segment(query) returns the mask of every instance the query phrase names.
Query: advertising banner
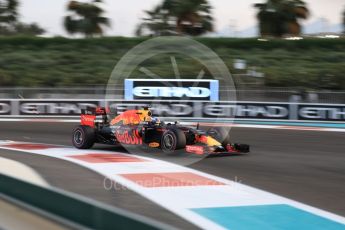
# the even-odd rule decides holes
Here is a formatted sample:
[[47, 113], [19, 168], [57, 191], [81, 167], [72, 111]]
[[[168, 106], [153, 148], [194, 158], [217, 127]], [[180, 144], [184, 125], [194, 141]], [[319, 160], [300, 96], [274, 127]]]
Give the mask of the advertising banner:
[[154, 116], [174, 118], [193, 118], [216, 119], [214, 118], [229, 119], [235, 118], [242, 119], [277, 120], [327, 121], [341, 121], [345, 122], [345, 105], [323, 104], [274, 103], [266, 102], [224, 102], [173, 100], [163, 100], [159, 101], [143, 100], [102, 100], [82, 99], [78, 100], [54, 99], [38, 99], [34, 100], [26, 99], [12, 99], [10, 100], [0, 100], [0, 117], [17, 116], [30, 116], [34, 117], [38, 116], [79, 116], [82, 109], [89, 107], [108, 107], [119, 114], [126, 110], [135, 109], [139, 109], [149, 106], [152, 111]]
[[125, 94], [124, 96], [125, 100], [159, 100], [188, 100], [219, 101], [219, 81], [217, 80], [178, 79], [177, 79], [126, 79], [124, 83], [125, 87]]
[[248, 102], [226, 103], [228, 102], [219, 102], [215, 103], [204, 103], [202, 106], [203, 110], [202, 117], [207, 118], [217, 117], [222, 118], [230, 118], [237, 117], [235, 118], [266, 119], [289, 119], [289, 115], [290, 113], [288, 104], [275, 104]]
[[78, 115], [81, 113], [81, 109], [84, 109], [88, 107], [95, 107], [104, 105], [104, 102], [97, 100], [20, 100], [18, 106], [17, 111], [13, 111], [13, 114], [24, 115], [56, 115], [61, 116]]
[[345, 105], [326, 105], [320, 104], [322, 105], [314, 104], [299, 104], [298, 107], [298, 120], [313, 120], [317, 121], [321, 120], [330, 121], [345, 121]]
[[11, 105], [11, 101], [1, 100], [0, 103], [0, 115], [11, 115], [11, 110], [12, 106]]

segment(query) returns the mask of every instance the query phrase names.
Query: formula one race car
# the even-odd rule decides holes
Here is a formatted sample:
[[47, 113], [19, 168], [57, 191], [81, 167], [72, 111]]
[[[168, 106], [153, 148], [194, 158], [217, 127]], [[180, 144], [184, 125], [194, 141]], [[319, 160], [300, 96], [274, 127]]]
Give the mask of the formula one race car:
[[[178, 122], [170, 123], [165, 123], [154, 117], [152, 117], [152, 113], [149, 108], [137, 110], [128, 110], [117, 116], [112, 119], [108, 119], [108, 115], [112, 115], [109, 109], [98, 107], [100, 108], [82, 110], [81, 119], [81, 124], [74, 129], [72, 137], [73, 144], [76, 148], [83, 149], [87, 149], [92, 147], [96, 143], [115, 145], [120, 144], [124, 146], [139, 146], [148, 149], [160, 149], [164, 152], [168, 153], [172, 153], [178, 150], [199, 155], [226, 155], [238, 153], [245, 153], [249, 152], [249, 146], [244, 144], [234, 144], [230, 142], [228, 133], [226, 129], [222, 127], [211, 128], [207, 132], [199, 129], [199, 125], [195, 128], [180, 125]], [[102, 116], [101, 120], [97, 122], [96, 116]]]

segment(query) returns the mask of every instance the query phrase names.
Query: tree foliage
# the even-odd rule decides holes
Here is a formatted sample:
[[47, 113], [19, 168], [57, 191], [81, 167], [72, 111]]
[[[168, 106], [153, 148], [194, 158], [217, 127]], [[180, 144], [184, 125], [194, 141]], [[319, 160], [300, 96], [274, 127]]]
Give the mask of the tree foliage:
[[[0, 37], [0, 86], [38, 86], [42, 87], [47, 86], [55, 87], [64, 86], [85, 86], [106, 85], [109, 79], [109, 75], [114, 66], [114, 62], [118, 62], [128, 50], [146, 40], [148, 38], [126, 38], [122, 37], [87, 39], [71, 39], [59, 37], [51, 38], [29, 37]], [[345, 68], [345, 39], [312, 39], [308, 38], [296, 41], [290, 41], [282, 39], [273, 39], [268, 42], [262, 42], [255, 38], [242, 39], [236, 38], [209, 38], [203, 37], [196, 40], [209, 47], [217, 53], [233, 74], [239, 73], [233, 67], [233, 59], [243, 59], [247, 61], [248, 67], [257, 67], [258, 71], [265, 74], [265, 85], [276, 87], [302, 87], [312, 89], [322, 89], [345, 90], [345, 80], [344, 76]], [[151, 58], [142, 64], [163, 78], [170, 78], [172, 74], [170, 54], [162, 54]], [[202, 68], [195, 60], [184, 55], [175, 55], [182, 77], [197, 76]], [[142, 73], [139, 67], [131, 73], [131, 77], [142, 78]], [[250, 78], [244, 78], [247, 83], [251, 79], [255, 83], [256, 79]]]
[[10, 27], [12, 28], [4, 27], [0, 27], [0, 35], [9, 36], [19, 35], [28, 36], [35, 36], [40, 35], [45, 33], [45, 30], [35, 23], [28, 24], [20, 22], [16, 22]]
[[213, 30], [213, 18], [211, 14], [211, 7], [207, 0], [164, 0], [161, 4], [157, 6], [153, 9], [149, 11], [145, 11], [147, 16], [142, 24], [138, 28], [137, 35], [142, 35], [145, 29], [149, 30], [153, 35], [169, 35], [173, 34], [197, 36]]
[[108, 26], [109, 28], [110, 24], [109, 19], [103, 16], [104, 11], [98, 4], [103, 2], [100, 0], [93, 0], [92, 2], [86, 3], [75, 1], [70, 1], [67, 6], [68, 11], [72, 13], [64, 18], [64, 25], [67, 32], [71, 34], [80, 33], [84, 34], [87, 37], [91, 37], [95, 35], [102, 35], [104, 31], [104, 27]]
[[259, 21], [259, 27], [261, 36], [266, 36], [281, 37], [287, 35], [298, 36], [301, 32], [301, 26], [299, 21], [302, 19], [306, 19], [309, 15], [309, 11], [306, 6], [305, 2], [301, 0], [267, 0], [267, 3], [262, 3], [256, 4], [253, 6], [259, 10], [257, 17]]

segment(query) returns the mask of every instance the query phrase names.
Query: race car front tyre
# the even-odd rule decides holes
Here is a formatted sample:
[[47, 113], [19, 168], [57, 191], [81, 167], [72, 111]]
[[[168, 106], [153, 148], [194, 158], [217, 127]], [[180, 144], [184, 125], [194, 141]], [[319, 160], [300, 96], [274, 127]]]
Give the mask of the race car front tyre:
[[222, 146], [227, 146], [225, 145], [230, 144], [230, 141], [229, 130], [223, 127], [212, 127], [212, 128], [208, 130], [208, 134], [222, 144]]
[[162, 148], [163, 152], [170, 153], [176, 151], [174, 150], [184, 149], [186, 145], [186, 137], [183, 131], [178, 129], [173, 129], [175, 130], [168, 130], [163, 133], [161, 140], [161, 150]]
[[95, 141], [95, 134], [94, 129], [88, 126], [78, 125], [73, 131], [72, 138], [72, 142], [75, 147], [79, 149], [88, 149], [92, 147], [94, 145]]

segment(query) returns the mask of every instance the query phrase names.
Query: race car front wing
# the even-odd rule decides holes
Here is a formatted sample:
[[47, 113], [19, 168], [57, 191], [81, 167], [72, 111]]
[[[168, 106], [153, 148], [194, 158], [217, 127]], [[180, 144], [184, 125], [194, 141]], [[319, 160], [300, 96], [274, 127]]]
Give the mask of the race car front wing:
[[225, 148], [222, 146], [216, 146], [196, 145], [186, 145], [186, 152], [191, 153], [198, 155], [218, 156], [224, 156], [237, 154], [244, 153], [248, 153], [250, 150], [249, 145], [243, 144], [227, 144]]

